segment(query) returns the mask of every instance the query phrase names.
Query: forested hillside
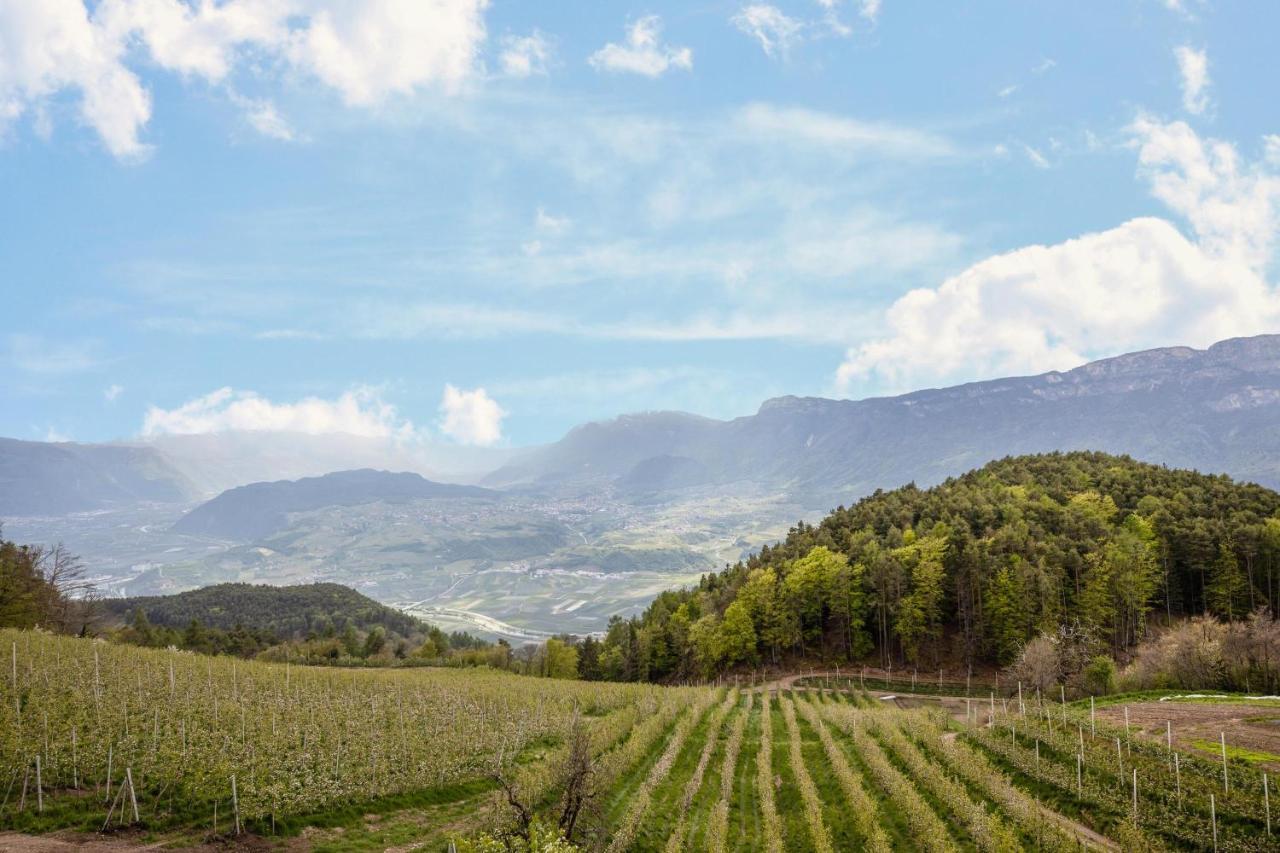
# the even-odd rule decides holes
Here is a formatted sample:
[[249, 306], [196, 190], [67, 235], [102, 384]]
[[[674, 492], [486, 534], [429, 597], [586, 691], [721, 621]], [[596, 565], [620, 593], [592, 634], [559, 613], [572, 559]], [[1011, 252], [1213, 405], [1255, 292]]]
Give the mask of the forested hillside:
[[195, 619], [210, 628], [229, 629], [237, 625], [256, 630], [268, 631], [285, 638], [303, 639], [307, 634], [322, 635], [342, 630], [349, 621], [358, 631], [369, 631], [378, 626], [389, 632], [405, 636], [425, 632], [427, 625], [416, 618], [375, 601], [345, 586], [331, 583], [321, 583], [280, 587], [242, 583], [225, 583], [171, 595], [108, 600], [103, 605], [112, 613], [127, 619], [137, 609], [143, 610], [151, 624], [182, 629]]
[[1093, 650], [1120, 653], [1143, 637], [1152, 621], [1207, 612], [1235, 621], [1262, 607], [1273, 611], [1280, 595], [1280, 494], [1259, 486], [1098, 453], [1079, 452], [1006, 458], [925, 491], [910, 485], [836, 509], [818, 525], [798, 524], [783, 542], [703, 580], [695, 589], [664, 593], [638, 618], [613, 621], [599, 654], [601, 678], [652, 679], [710, 675], [730, 667], [799, 658], [829, 661], [871, 660], [923, 667], [1009, 664], [1031, 637], [1067, 626]]

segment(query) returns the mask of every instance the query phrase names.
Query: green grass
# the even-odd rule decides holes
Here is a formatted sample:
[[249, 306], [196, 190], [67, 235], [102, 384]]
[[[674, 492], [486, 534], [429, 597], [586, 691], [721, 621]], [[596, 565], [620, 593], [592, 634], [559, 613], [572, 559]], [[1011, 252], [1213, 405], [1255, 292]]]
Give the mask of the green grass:
[[[1280, 754], [1255, 750], [1228, 744], [1226, 748], [1226, 753], [1229, 760], [1237, 760], [1249, 763], [1255, 763], [1276, 762], [1280, 761]], [[1222, 749], [1220, 741], [1196, 740], [1189, 741], [1192, 746], [1218, 757], [1221, 756]]]
[[779, 783], [775, 787], [775, 802], [783, 833], [783, 848], [788, 851], [813, 851], [811, 834], [805, 817], [805, 806], [791, 766], [788, 733], [779, 703], [775, 700], [771, 709], [772, 737], [772, 774]]
[[[1210, 690], [1195, 690], [1164, 689], [1158, 690], [1133, 691], [1094, 697], [1096, 707], [1114, 706], [1118, 704], [1159, 701], [1206, 704], [1256, 704], [1280, 706], [1280, 699], [1258, 698], [1257, 694], [1247, 694], [1234, 692]], [[1088, 710], [1090, 703], [1089, 697], [1067, 703], [1073, 707]], [[1185, 696], [1202, 698], [1180, 698]]]
[[755, 788], [755, 782], [761, 730], [760, 696], [757, 696], [750, 713], [736, 770], [735, 795], [730, 805], [728, 840], [727, 850], [761, 850], [760, 838], [761, 826], [760, 808]]
[[662, 851], [671, 832], [675, 829], [680, 816], [684, 787], [695, 769], [707, 737], [711, 718], [715, 712], [714, 706], [703, 717], [688, 736], [669, 774], [654, 789], [651, 800], [631, 849], [635, 851]]
[[828, 828], [833, 846], [838, 850], [852, 850], [859, 849], [860, 838], [851, 819], [849, 805], [845, 800], [844, 792], [830, 767], [821, 742], [817, 734], [801, 714], [797, 713], [797, 721], [801, 735], [803, 757], [823, 803], [824, 821]]

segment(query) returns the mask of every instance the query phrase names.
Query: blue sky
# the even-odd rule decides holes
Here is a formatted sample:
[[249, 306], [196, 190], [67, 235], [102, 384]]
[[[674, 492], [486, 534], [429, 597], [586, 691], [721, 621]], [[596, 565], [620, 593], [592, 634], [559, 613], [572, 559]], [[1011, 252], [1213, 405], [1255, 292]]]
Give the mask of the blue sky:
[[153, 433], [261, 427], [408, 435], [467, 444], [519, 445], [552, 440], [577, 423], [641, 409], [683, 409], [721, 418], [745, 414], [779, 393], [858, 397], [1008, 374], [1039, 372], [1134, 349], [1280, 330], [1274, 239], [1280, 219], [1280, 60], [1274, 49], [1280, 6], [1162, 0], [1088, 4], [865, 2], [548, 3], [309, 0], [0, 0], [0, 435], [94, 441]]

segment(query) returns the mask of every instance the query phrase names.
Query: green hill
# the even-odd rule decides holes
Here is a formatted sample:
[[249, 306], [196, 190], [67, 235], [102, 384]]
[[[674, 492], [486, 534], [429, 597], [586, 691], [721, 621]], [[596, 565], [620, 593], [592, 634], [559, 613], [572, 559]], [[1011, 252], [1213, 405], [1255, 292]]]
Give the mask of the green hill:
[[924, 491], [912, 485], [874, 495], [832, 513], [815, 526], [801, 523], [781, 543], [719, 573], [705, 576], [697, 588], [661, 594], [638, 618], [613, 621], [600, 654], [601, 677], [619, 679], [662, 679], [711, 674], [736, 666], [791, 660], [902, 662], [922, 668], [1009, 663], [1031, 636], [1065, 627], [1091, 651], [1120, 653], [1142, 638], [1153, 620], [1210, 612], [1231, 621], [1280, 601], [1280, 494], [1259, 486], [1099, 453], [1076, 452], [1006, 458]]
[[426, 632], [429, 628], [424, 622], [373, 600], [345, 586], [329, 583], [278, 587], [240, 583], [227, 583], [170, 595], [105, 600], [104, 607], [112, 614], [127, 621], [141, 608], [150, 624], [177, 629], [186, 628], [194, 619], [209, 629], [229, 630], [238, 625], [249, 630], [270, 633], [282, 639], [302, 639], [309, 635], [321, 636], [343, 631], [348, 624], [363, 634], [380, 627], [386, 634], [406, 637]]

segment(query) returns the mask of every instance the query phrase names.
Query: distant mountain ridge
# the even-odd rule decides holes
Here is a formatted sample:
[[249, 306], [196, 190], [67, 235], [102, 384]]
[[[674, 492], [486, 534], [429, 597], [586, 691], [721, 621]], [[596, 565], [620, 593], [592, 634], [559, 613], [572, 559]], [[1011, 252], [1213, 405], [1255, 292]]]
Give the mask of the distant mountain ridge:
[[151, 448], [133, 446], [35, 442], [0, 438], [0, 516], [60, 515], [140, 502], [180, 502], [193, 499], [197, 493], [196, 489], [162, 454]]
[[1007, 455], [1086, 449], [1127, 454], [1151, 462], [1216, 472], [1274, 487], [1280, 486], [1280, 334], [1223, 341], [1204, 350], [1182, 347], [1149, 350], [1093, 362], [1069, 371], [993, 380], [858, 401], [784, 397], [766, 401], [754, 415], [723, 421], [670, 412], [639, 414], [574, 428], [559, 442], [529, 453], [483, 480], [488, 485], [544, 484], [594, 478], [661, 488], [664, 473], [679, 471], [678, 484], [693, 475], [704, 485], [746, 481], [839, 501], [914, 481], [927, 486]]
[[382, 501], [396, 503], [425, 498], [492, 499], [497, 493], [481, 487], [436, 483], [413, 473], [394, 473], [369, 469], [336, 472], [317, 477], [249, 484], [228, 490], [195, 508], [178, 520], [171, 528], [176, 532], [248, 541], [259, 539], [287, 527], [289, 514], [336, 506], [349, 506]]

